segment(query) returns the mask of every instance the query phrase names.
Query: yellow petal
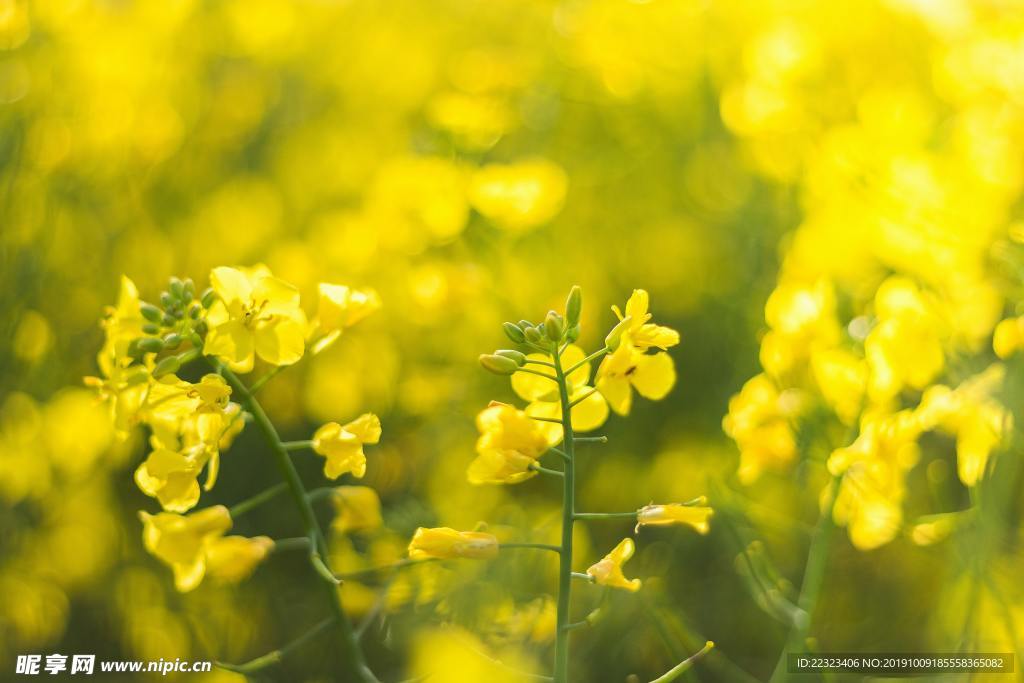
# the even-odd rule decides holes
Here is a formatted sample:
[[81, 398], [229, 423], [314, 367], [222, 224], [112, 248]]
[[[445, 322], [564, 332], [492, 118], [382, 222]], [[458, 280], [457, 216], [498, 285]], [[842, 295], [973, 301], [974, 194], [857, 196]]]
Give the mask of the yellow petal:
[[604, 397], [611, 409], [619, 415], [628, 415], [630, 411], [632, 399], [632, 391], [629, 380], [624, 377], [616, 376], [607, 376], [599, 379], [597, 384], [597, 388]]
[[244, 303], [251, 300], [253, 288], [248, 277], [242, 271], [229, 267], [218, 267], [211, 270], [210, 279], [212, 288], [225, 303], [229, 307], [237, 303]]
[[210, 330], [206, 338], [203, 351], [205, 355], [214, 355], [226, 361], [233, 367], [237, 366], [246, 367], [251, 370], [254, 357], [255, 345], [252, 332], [247, 328], [242, 320], [230, 320]]
[[632, 384], [640, 395], [651, 400], [660, 400], [670, 391], [676, 381], [676, 376], [673, 359], [666, 353], [658, 353], [651, 355], [641, 355], [636, 360], [636, 368], [630, 378]]
[[290, 365], [300, 360], [304, 352], [306, 327], [297, 320], [282, 317], [269, 324], [260, 327], [255, 334], [255, 349], [260, 358], [269, 363], [280, 366]]

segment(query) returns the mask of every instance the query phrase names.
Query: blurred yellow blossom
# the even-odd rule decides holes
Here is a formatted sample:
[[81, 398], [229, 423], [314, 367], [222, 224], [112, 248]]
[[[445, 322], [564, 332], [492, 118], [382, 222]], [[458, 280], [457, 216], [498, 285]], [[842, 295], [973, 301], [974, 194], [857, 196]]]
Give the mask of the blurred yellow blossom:
[[658, 526], [681, 525], [689, 526], [701, 534], [707, 534], [710, 529], [709, 521], [713, 514], [713, 509], [705, 505], [673, 504], [650, 504], [638, 510], [636, 531], [645, 526]]
[[236, 583], [248, 578], [274, 547], [274, 541], [265, 535], [249, 538], [242, 536], [228, 536], [210, 541], [206, 548], [207, 575], [219, 581], [227, 583]]
[[470, 201], [476, 210], [500, 227], [515, 232], [530, 230], [548, 222], [561, 210], [565, 197], [568, 183], [566, 174], [560, 166], [548, 160], [539, 159], [506, 164], [491, 164], [483, 167], [474, 173], [469, 190]]
[[781, 471], [795, 460], [797, 455], [796, 440], [792, 425], [798, 406], [796, 401], [790, 400], [782, 395], [768, 376], [761, 374], [752, 378], [745, 383], [739, 393], [729, 400], [729, 413], [723, 419], [723, 428], [726, 434], [735, 440], [740, 451], [740, 463], [738, 473], [741, 482], [747, 484], [755, 482], [765, 470]]
[[476, 559], [492, 559], [497, 557], [499, 550], [498, 539], [493, 535], [485, 532], [473, 531], [459, 531], [447, 527], [435, 528], [426, 528], [420, 527], [415, 532], [408, 549], [410, 559], [453, 559], [457, 558]]
[[376, 491], [372, 488], [364, 486], [339, 486], [332, 489], [331, 494], [331, 500], [335, 509], [335, 516], [331, 527], [338, 533], [343, 534], [353, 531], [368, 531], [376, 529], [383, 525], [380, 499]]

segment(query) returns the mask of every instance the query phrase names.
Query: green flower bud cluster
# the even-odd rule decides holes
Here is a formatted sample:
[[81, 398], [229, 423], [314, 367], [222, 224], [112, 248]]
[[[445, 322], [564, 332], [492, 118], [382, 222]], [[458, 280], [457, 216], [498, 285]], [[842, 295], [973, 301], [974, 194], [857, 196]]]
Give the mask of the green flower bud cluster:
[[[567, 298], [564, 315], [553, 310], [549, 311], [542, 322], [535, 324], [524, 319], [517, 323], [509, 322], [503, 323], [503, 329], [507, 337], [514, 343], [531, 346], [539, 350], [547, 351], [558, 348], [561, 344], [575, 342], [580, 336], [580, 317], [582, 306], [582, 293], [579, 286], [573, 286]], [[501, 374], [511, 374], [505, 371]]]
[[175, 352], [158, 360], [152, 373], [156, 378], [178, 371], [192, 349], [200, 347], [202, 343], [202, 336], [206, 331], [205, 314], [215, 300], [215, 295], [210, 288], [197, 297], [195, 284], [190, 278], [182, 279], [171, 277], [167, 287], [158, 297], [159, 304], [140, 302], [140, 313], [145, 322], [140, 327], [145, 336], [132, 340], [128, 347], [128, 355], [139, 360], [146, 354], [160, 354], [166, 352]]

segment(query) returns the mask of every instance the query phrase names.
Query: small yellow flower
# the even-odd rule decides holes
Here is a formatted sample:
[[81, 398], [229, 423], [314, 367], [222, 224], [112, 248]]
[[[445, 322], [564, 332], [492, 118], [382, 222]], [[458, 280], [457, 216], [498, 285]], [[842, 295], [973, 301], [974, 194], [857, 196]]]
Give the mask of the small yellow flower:
[[198, 400], [197, 411], [204, 412], [222, 412], [227, 407], [232, 390], [223, 377], [214, 373], [210, 373], [203, 376], [199, 382], [190, 385], [187, 391], [187, 396]]
[[631, 558], [635, 551], [635, 546], [632, 538], [625, 538], [609, 553], [601, 560], [587, 569], [586, 573], [593, 577], [597, 584], [628, 590], [634, 592], [639, 590], [642, 583], [640, 579], [626, 580], [622, 570], [622, 565]]
[[379, 418], [371, 413], [366, 413], [343, 426], [335, 422], [324, 424], [315, 432], [312, 445], [315, 452], [327, 458], [324, 469], [325, 476], [332, 480], [349, 471], [357, 478], [363, 477], [366, 469], [366, 460], [363, 448], [364, 444], [378, 444], [381, 434], [381, 424]]
[[498, 539], [492, 534], [475, 531], [458, 531], [447, 527], [437, 528], [426, 528], [420, 527], [416, 531], [409, 545], [409, 557], [413, 559], [453, 559], [457, 558], [474, 559], [493, 559], [498, 555], [499, 549]]
[[336, 532], [344, 534], [353, 531], [362, 531], [371, 530], [381, 527], [383, 523], [381, 512], [381, 502], [377, 493], [374, 489], [364, 486], [340, 486], [333, 489], [331, 497], [336, 513], [332, 526]]
[[274, 541], [265, 535], [251, 538], [240, 536], [229, 536], [210, 541], [206, 547], [207, 575], [218, 581], [226, 583], [236, 583], [248, 578], [274, 547]]
[[295, 287], [273, 276], [264, 265], [249, 269], [240, 269], [225, 267], [214, 268], [210, 276], [211, 285], [219, 298], [210, 308], [207, 319], [210, 330], [205, 341], [204, 354], [220, 356], [234, 371], [247, 372], [252, 370], [256, 355], [272, 365], [291, 365], [303, 356], [307, 325], [305, 315], [299, 305], [299, 293]]
[[844, 423], [853, 424], [860, 413], [867, 384], [867, 365], [864, 360], [843, 348], [811, 351], [811, 367], [815, 381], [822, 396]]
[[[570, 401], [581, 400], [572, 410], [572, 424], [575, 432], [586, 432], [599, 428], [608, 418], [608, 407], [604, 397], [590, 386], [591, 365], [588, 361], [567, 376]], [[527, 415], [552, 419], [561, 419], [562, 414], [558, 386], [551, 380], [529, 373], [518, 372], [512, 375], [511, 384], [514, 392], [529, 403], [525, 411]], [[560, 359], [562, 367], [567, 370], [585, 359], [585, 352], [577, 345], [568, 345], [563, 352]], [[534, 421], [545, 435], [550, 445], [555, 445], [562, 440], [562, 427], [557, 423]], [[526, 359], [552, 362], [552, 355], [532, 352]]]
[[674, 504], [650, 504], [640, 509], [637, 514], [636, 532], [643, 526], [665, 526], [679, 524], [690, 526], [702, 535], [707, 534], [710, 528], [709, 520], [713, 514], [713, 508], [700, 505], [687, 505], [672, 503]]
[[1024, 345], [1024, 317], [1017, 317], [1004, 320], [998, 323], [995, 328], [993, 338], [993, 349], [999, 358], [1006, 359], [1020, 350]]
[[769, 297], [765, 306], [765, 319], [770, 329], [761, 340], [760, 361], [767, 374], [775, 378], [781, 377], [801, 366], [814, 351], [834, 346], [839, 340], [841, 330], [835, 312], [835, 294], [832, 286], [827, 280], [818, 280], [812, 284], [806, 283], [780, 283]]
[[356, 324], [376, 311], [382, 306], [378, 293], [372, 289], [355, 289], [348, 286], [320, 283], [317, 315], [313, 325], [319, 338], [313, 345], [312, 352], [317, 354], [333, 343], [344, 330]]
[[604, 358], [598, 370], [596, 386], [607, 401], [612, 410], [621, 415], [626, 415], [630, 412], [632, 401], [632, 393], [634, 389], [643, 397], [652, 400], [659, 400], [665, 397], [674, 385], [676, 378], [675, 366], [671, 357], [665, 352], [647, 354], [635, 347], [630, 335], [624, 334], [616, 350]]
[[467, 470], [468, 480], [474, 484], [495, 483], [515, 484], [534, 476], [536, 472], [527, 469], [548, 449], [548, 439], [539, 422], [532, 419], [524, 412], [504, 403], [493, 402], [477, 416], [477, 427], [480, 433], [476, 447], [478, 454]]
[[164, 510], [171, 512], [184, 512], [195, 506], [200, 496], [200, 487], [197, 480], [199, 475], [211, 458], [211, 450], [200, 443], [181, 452], [159, 447], [152, 451], [147, 458], [137, 469], [134, 476], [136, 484], [146, 495], [157, 498]]
[[200, 583], [207, 571], [207, 544], [218, 539], [231, 527], [232, 523], [227, 507], [213, 506], [186, 516], [164, 512], [153, 515], [143, 512], [138, 513], [144, 525], [143, 539], [146, 550], [172, 568], [177, 589], [182, 592], [190, 591]]
[[675, 329], [647, 322], [653, 317], [649, 310], [649, 295], [647, 291], [642, 289], [635, 289], [627, 301], [624, 314], [616, 305], [612, 305], [612, 310], [621, 321], [628, 317], [630, 321], [624, 333], [628, 335], [634, 346], [638, 349], [644, 351], [653, 347], [665, 350], [678, 344], [680, 340], [679, 334]]

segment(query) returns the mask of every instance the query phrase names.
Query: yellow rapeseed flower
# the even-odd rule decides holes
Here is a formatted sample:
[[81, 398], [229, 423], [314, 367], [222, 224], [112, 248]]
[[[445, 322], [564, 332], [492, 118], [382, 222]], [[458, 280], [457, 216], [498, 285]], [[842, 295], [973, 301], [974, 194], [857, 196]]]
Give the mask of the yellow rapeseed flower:
[[548, 449], [548, 438], [539, 422], [530, 418], [525, 412], [510, 405], [493, 401], [489, 406], [478, 414], [476, 421], [480, 435], [476, 443], [477, 456], [467, 469], [467, 479], [474, 484], [517, 484], [537, 474], [528, 468]]
[[435, 528], [426, 528], [420, 527], [416, 531], [408, 547], [409, 557], [413, 559], [453, 559], [457, 558], [474, 559], [492, 559], [498, 555], [499, 549], [498, 539], [492, 534], [476, 531], [458, 531], [447, 527]]
[[993, 349], [999, 358], [1005, 359], [1018, 352], [1024, 345], [1024, 317], [1015, 317], [1000, 321], [995, 328], [993, 335]]
[[703, 505], [686, 505], [675, 503], [671, 504], [650, 504], [640, 509], [637, 514], [636, 532], [643, 526], [665, 526], [678, 524], [689, 526], [702, 535], [707, 534], [710, 529], [709, 521], [713, 514], [713, 509]]
[[248, 578], [274, 547], [274, 541], [265, 535], [250, 538], [242, 536], [229, 536], [211, 540], [206, 546], [207, 575], [216, 580], [227, 583], [236, 583]]
[[621, 311], [616, 304], [612, 306], [612, 310], [621, 321], [628, 317], [630, 320], [624, 334], [628, 334], [634, 346], [642, 351], [653, 347], [665, 350], [678, 344], [680, 340], [679, 333], [674, 329], [648, 322], [653, 317], [649, 310], [649, 293], [643, 289], [634, 289], [625, 306], [625, 312]]
[[642, 583], [640, 579], [626, 579], [622, 570], [622, 565], [631, 558], [635, 551], [635, 546], [632, 538], [625, 538], [609, 553], [601, 560], [587, 569], [586, 573], [593, 577], [597, 584], [623, 589], [634, 592], [639, 590]]
[[219, 267], [212, 269], [210, 282], [219, 299], [210, 308], [207, 319], [210, 329], [204, 345], [204, 353], [222, 358], [234, 371], [247, 372], [252, 370], [256, 356], [273, 365], [290, 365], [303, 356], [307, 326], [305, 315], [299, 305], [299, 292], [295, 287], [273, 276], [265, 266], [258, 266], [250, 269]]
[[596, 386], [607, 401], [612, 410], [621, 415], [627, 415], [630, 411], [632, 403], [632, 393], [634, 389], [643, 397], [652, 400], [659, 400], [665, 397], [674, 385], [676, 378], [675, 366], [671, 357], [665, 352], [646, 354], [634, 346], [629, 335], [624, 335], [615, 351], [605, 357], [599, 367], [597, 374]]
[[567, 188], [567, 177], [561, 167], [547, 160], [540, 159], [504, 165], [492, 164], [485, 166], [473, 174], [469, 187], [469, 196], [472, 207], [500, 227], [515, 232], [526, 231], [547, 223], [562, 209]]
[[735, 440], [740, 451], [739, 480], [745, 484], [754, 483], [765, 470], [782, 471], [795, 460], [797, 453], [796, 440], [791, 421], [799, 407], [797, 401], [784, 398], [770, 377], [761, 373], [747, 381], [739, 393], [729, 400], [729, 413], [723, 419], [723, 429], [728, 436]]
[[233, 524], [227, 508], [223, 506], [213, 506], [188, 515], [182, 515], [164, 512], [153, 515], [143, 512], [138, 513], [144, 525], [143, 539], [146, 550], [172, 568], [176, 587], [181, 592], [191, 591], [200, 583], [207, 571], [207, 547], [209, 543], [221, 537]]
[[319, 337], [313, 345], [312, 352], [318, 353], [334, 342], [344, 330], [356, 324], [379, 309], [381, 305], [380, 297], [376, 291], [370, 288], [356, 289], [343, 285], [320, 283], [318, 288], [319, 298], [317, 313], [313, 323], [314, 333]]
[[324, 424], [314, 433], [312, 446], [315, 452], [327, 458], [324, 468], [325, 476], [333, 480], [348, 472], [358, 479], [365, 475], [366, 461], [363, 444], [378, 444], [381, 434], [381, 424], [379, 418], [371, 413], [366, 413], [343, 426], [335, 422]]

